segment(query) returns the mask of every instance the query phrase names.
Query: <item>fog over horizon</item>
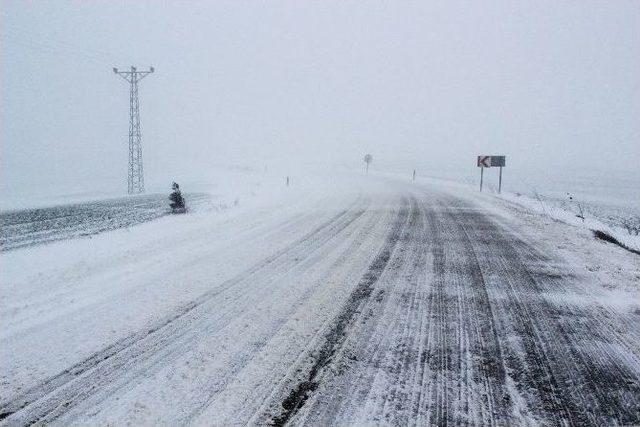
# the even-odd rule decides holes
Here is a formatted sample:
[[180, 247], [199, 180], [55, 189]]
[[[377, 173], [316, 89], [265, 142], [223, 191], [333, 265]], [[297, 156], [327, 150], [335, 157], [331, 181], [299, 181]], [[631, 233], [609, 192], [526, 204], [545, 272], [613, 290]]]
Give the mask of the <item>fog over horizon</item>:
[[628, 178], [628, 198], [640, 204], [640, 2], [629, 1], [338, 2], [193, 2], [61, 2], [1, 1], [1, 193], [14, 195], [65, 191], [126, 191], [129, 85], [112, 72], [112, 67], [155, 67], [156, 72], [140, 83], [140, 106], [145, 179], [149, 188], [160, 188], [173, 179], [210, 179], [228, 167], [250, 167], [288, 172], [309, 164], [325, 167], [360, 168], [365, 152], [374, 155], [374, 170], [396, 172], [411, 171], [451, 178], [476, 176], [475, 157], [480, 154], [506, 154], [508, 175], [553, 181], [557, 177]]

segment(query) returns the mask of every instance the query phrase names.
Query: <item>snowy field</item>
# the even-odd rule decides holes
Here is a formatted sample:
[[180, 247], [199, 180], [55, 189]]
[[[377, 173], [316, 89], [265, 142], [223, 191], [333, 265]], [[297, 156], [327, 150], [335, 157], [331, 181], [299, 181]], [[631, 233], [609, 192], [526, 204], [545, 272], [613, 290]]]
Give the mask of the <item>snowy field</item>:
[[535, 186], [530, 183], [526, 184], [516, 178], [516, 185], [512, 185], [505, 196], [553, 218], [574, 224], [600, 229], [613, 235], [619, 240], [640, 251], [640, 172], [636, 171], [625, 173], [613, 170], [608, 173], [602, 172], [596, 173], [581, 173], [578, 178], [562, 174], [542, 179]]
[[[612, 234], [621, 241], [628, 243], [636, 249], [640, 249], [640, 175], [640, 171], [590, 170], [577, 172], [554, 170], [547, 174], [527, 174], [505, 168], [504, 175], [505, 183], [502, 196], [556, 219], [578, 225], [575, 218], [579, 218], [581, 224], [602, 229]], [[463, 183], [474, 189], [478, 189], [478, 178], [462, 174], [440, 173], [433, 178], [443, 178], [453, 182]], [[497, 170], [488, 170], [485, 182], [485, 191], [497, 195]]]
[[[485, 173], [484, 194], [489, 194], [520, 205], [557, 221], [561, 221], [576, 227], [605, 231], [626, 245], [636, 250], [640, 250], [640, 172], [602, 171], [582, 171], [573, 175], [568, 171], [555, 171], [549, 176], [539, 173], [526, 174], [505, 168], [502, 194], [498, 196], [497, 169], [490, 169]], [[463, 172], [427, 171], [418, 175], [419, 179], [435, 182], [474, 192], [478, 191], [479, 175], [470, 173], [474, 169], [468, 168]], [[392, 176], [403, 176], [397, 173]]]
[[[166, 194], [155, 194], [70, 204], [56, 206], [14, 210], [0, 212], [0, 251], [5, 251], [60, 240], [89, 236], [106, 231], [124, 228], [159, 218], [170, 213]], [[204, 194], [186, 194], [190, 209], [197, 211], [211, 206], [211, 196]]]
[[336, 173], [330, 178], [298, 180], [290, 187], [267, 188], [227, 209], [167, 217], [83, 238], [21, 248], [1, 253], [0, 417], [4, 426], [36, 423], [110, 425], [133, 424], [414, 425], [435, 424], [508, 425], [564, 424], [603, 425], [639, 423], [640, 387], [640, 265], [637, 255], [595, 239], [588, 230], [558, 222], [514, 203], [460, 186], [420, 179], [416, 182], [373, 174], [367, 177]]

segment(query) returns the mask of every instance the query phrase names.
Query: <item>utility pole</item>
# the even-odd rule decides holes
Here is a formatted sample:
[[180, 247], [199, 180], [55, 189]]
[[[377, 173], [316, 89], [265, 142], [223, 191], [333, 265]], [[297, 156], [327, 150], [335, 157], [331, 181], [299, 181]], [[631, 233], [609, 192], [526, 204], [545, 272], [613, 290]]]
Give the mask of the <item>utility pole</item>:
[[130, 84], [130, 109], [129, 132], [129, 145], [128, 184], [128, 194], [138, 194], [144, 192], [144, 180], [141, 139], [139, 110], [138, 87], [138, 82], [148, 75], [154, 72], [154, 68], [150, 67], [148, 71], [138, 71], [133, 65], [129, 71], [120, 71], [114, 67], [113, 72], [117, 74]]

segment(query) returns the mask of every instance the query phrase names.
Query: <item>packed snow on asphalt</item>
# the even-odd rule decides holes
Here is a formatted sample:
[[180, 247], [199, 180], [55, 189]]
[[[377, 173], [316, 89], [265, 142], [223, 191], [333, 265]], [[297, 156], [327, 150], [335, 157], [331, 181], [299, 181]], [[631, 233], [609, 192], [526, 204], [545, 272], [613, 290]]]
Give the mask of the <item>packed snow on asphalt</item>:
[[640, 423], [640, 257], [620, 247], [594, 239], [591, 231], [555, 220], [506, 200], [437, 182], [371, 174], [358, 177], [338, 175], [326, 180], [300, 183], [224, 210], [193, 212], [187, 215], [158, 215], [154, 220], [86, 236], [66, 235], [64, 240], [12, 248], [1, 253], [0, 330], [0, 424], [191, 425], [627, 425]]

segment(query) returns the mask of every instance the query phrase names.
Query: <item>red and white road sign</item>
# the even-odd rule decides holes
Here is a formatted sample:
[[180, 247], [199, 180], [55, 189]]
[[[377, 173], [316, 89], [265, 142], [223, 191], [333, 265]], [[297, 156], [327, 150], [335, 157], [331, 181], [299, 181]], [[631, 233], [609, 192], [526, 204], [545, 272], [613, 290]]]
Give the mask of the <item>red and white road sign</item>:
[[477, 166], [482, 168], [497, 167], [505, 167], [505, 156], [501, 155], [491, 155], [487, 156], [477, 156]]
[[499, 176], [498, 193], [502, 192], [501, 191], [502, 179], [502, 168], [505, 166], [506, 162], [505, 163], [506, 156], [502, 155], [493, 155], [489, 156], [477, 156], [477, 166], [481, 168], [480, 179], [480, 191], [482, 191], [483, 181], [484, 168], [496, 167], [500, 168], [499, 172]]
[[491, 167], [491, 156], [478, 156], [477, 159], [477, 166], [480, 167]]

